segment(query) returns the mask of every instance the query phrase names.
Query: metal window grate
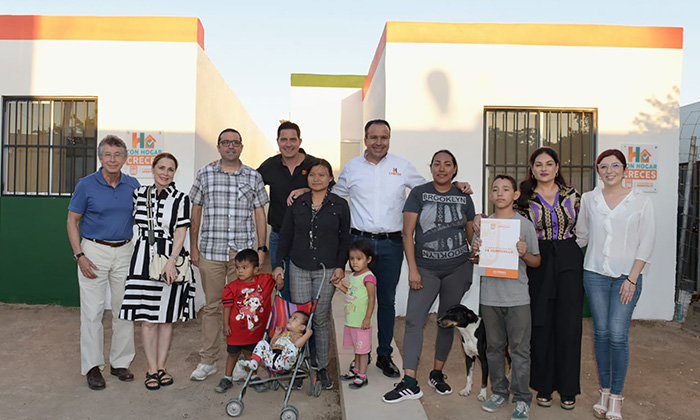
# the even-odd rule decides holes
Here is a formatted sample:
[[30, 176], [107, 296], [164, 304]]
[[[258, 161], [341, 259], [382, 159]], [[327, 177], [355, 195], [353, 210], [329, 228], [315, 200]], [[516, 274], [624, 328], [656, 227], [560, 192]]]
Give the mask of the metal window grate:
[[[552, 147], [560, 156], [560, 169], [564, 178], [581, 193], [592, 189], [595, 181], [594, 165], [596, 145], [596, 122], [597, 110], [593, 109], [506, 108], [486, 108], [484, 115], [484, 197], [488, 197], [491, 184], [497, 174], [507, 174], [512, 176], [519, 182], [525, 178], [529, 169], [529, 156], [537, 148], [543, 146]], [[489, 211], [493, 211], [493, 205], [484, 205]]]
[[2, 195], [38, 196], [62, 196], [72, 194], [79, 179], [95, 171], [96, 167], [97, 121], [97, 98], [3, 97], [2, 163]]

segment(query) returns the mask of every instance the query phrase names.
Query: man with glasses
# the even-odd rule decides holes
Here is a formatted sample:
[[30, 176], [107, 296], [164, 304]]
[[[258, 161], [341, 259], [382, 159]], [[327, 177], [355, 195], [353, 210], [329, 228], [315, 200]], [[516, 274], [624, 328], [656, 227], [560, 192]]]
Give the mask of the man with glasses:
[[[219, 134], [217, 148], [222, 159], [212, 165], [206, 165], [199, 170], [189, 194], [192, 203], [190, 240], [192, 264], [199, 267], [206, 302], [200, 313], [202, 320], [202, 347], [200, 351], [200, 362], [191, 375], [192, 380], [203, 380], [216, 372], [216, 363], [221, 345], [221, 333], [223, 322], [223, 310], [221, 296], [227, 282], [236, 279], [234, 258], [237, 252], [243, 249], [257, 249], [261, 266], [265, 258], [266, 224], [264, 206], [269, 201], [261, 175], [253, 169], [241, 162], [240, 157], [243, 147], [241, 135], [237, 130], [228, 127]], [[198, 242], [201, 228], [201, 243]]]
[[98, 155], [101, 166], [99, 170], [79, 181], [70, 201], [67, 222], [68, 235], [78, 269], [81, 315], [81, 371], [86, 377], [89, 388], [95, 390], [104, 389], [106, 384], [101, 372], [104, 367], [104, 343], [102, 319], [105, 307], [105, 299], [108, 286], [111, 293], [112, 325], [112, 336], [110, 354], [110, 373], [123, 381], [132, 381], [134, 376], [128, 368], [135, 354], [133, 322], [120, 319], [118, 315], [122, 304], [126, 279], [133, 249], [131, 241], [133, 234], [133, 192], [140, 185], [136, 179], [120, 172], [127, 159], [127, 148], [123, 140], [113, 135], [108, 135], [98, 144]]

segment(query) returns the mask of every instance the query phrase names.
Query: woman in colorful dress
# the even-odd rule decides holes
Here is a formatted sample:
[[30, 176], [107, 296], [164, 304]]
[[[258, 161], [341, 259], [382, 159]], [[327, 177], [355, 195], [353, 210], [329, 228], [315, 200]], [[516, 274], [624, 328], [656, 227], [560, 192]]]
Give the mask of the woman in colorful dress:
[[[178, 274], [176, 262], [179, 255], [188, 260], [189, 254], [183, 247], [190, 220], [190, 204], [189, 197], [176, 189], [173, 179], [179, 163], [171, 153], [162, 153], [154, 157], [152, 165], [154, 184], [150, 186], [142, 186], [134, 191], [134, 222], [138, 228], [138, 233], [126, 283], [124, 298], [120, 313], [120, 318], [133, 321], [141, 321], [142, 340], [148, 367], [145, 383], [146, 389], [153, 390], [173, 384], [173, 377], [167, 372], [166, 364], [172, 336], [173, 323], [179, 319], [186, 321], [195, 317], [195, 294], [194, 277], [190, 271], [190, 282], [174, 282]], [[154, 254], [166, 255], [170, 257], [162, 270], [160, 280], [151, 279], [149, 275], [149, 267]], [[149, 243], [149, 215], [148, 203], [149, 197], [152, 207], [154, 244]]]
[[651, 259], [655, 238], [655, 219], [651, 199], [640, 190], [624, 187], [623, 182], [626, 165], [625, 155], [618, 150], [608, 149], [600, 154], [597, 160], [597, 171], [602, 183], [593, 191], [583, 194], [579, 220], [577, 224], [577, 241], [581, 247], [588, 245], [585, 257], [583, 279], [593, 319], [594, 345], [600, 384], [600, 398], [593, 408], [595, 417], [613, 420], [621, 420], [622, 395], [629, 359], [629, 328], [633, 312], [642, 291], [642, 272]]
[[531, 375], [530, 386], [537, 391], [537, 404], [544, 407], [552, 406], [552, 392], [558, 391], [561, 397], [560, 407], [569, 411], [575, 407], [576, 397], [580, 392], [580, 381], [582, 314], [584, 291], [582, 279], [583, 273], [583, 254], [576, 243], [575, 226], [578, 216], [581, 195], [565, 181], [561, 173], [560, 162], [557, 154], [552, 148], [542, 147], [534, 151], [529, 158], [530, 168], [529, 175], [520, 185], [521, 195], [517, 202], [518, 210], [532, 221], [538, 234], [541, 263], [539, 268], [528, 268], [528, 272], [532, 317], [531, 356]]

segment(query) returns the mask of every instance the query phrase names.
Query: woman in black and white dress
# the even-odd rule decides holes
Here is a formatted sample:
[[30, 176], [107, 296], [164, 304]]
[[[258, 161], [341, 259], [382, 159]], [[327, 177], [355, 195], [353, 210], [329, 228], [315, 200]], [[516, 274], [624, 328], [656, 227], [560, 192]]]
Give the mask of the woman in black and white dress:
[[[153, 158], [152, 166], [155, 183], [151, 186], [142, 186], [134, 191], [134, 222], [138, 228], [138, 232], [125, 289], [124, 298], [120, 313], [120, 318], [133, 321], [146, 321], [141, 324], [143, 346], [148, 366], [145, 383], [146, 389], [153, 390], [173, 384], [173, 379], [166, 369], [166, 363], [171, 341], [173, 323], [179, 319], [185, 321], [195, 317], [195, 297], [194, 276], [190, 273], [191, 282], [172, 282], [177, 277], [176, 260], [178, 256], [190, 257], [183, 245], [190, 222], [190, 199], [185, 193], [178, 191], [172, 181], [178, 165], [176, 158], [171, 153], [162, 153]], [[149, 267], [153, 253], [171, 256], [162, 271], [163, 281], [149, 279]], [[148, 205], [149, 189], [152, 209], [155, 242], [151, 248], [149, 244], [149, 234]]]

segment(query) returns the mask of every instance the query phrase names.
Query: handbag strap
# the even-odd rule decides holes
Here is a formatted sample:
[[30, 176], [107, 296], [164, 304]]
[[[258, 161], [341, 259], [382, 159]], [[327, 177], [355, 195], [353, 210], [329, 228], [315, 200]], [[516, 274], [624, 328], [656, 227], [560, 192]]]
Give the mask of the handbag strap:
[[153, 216], [152, 195], [152, 191], [153, 187], [149, 186], [147, 189], [147, 198], [146, 196], [147, 204], [148, 230], [148, 242], [151, 247], [155, 244], [155, 234]]

